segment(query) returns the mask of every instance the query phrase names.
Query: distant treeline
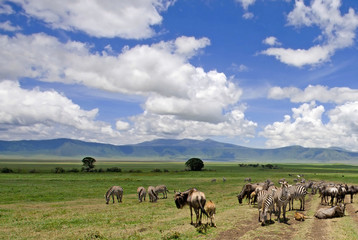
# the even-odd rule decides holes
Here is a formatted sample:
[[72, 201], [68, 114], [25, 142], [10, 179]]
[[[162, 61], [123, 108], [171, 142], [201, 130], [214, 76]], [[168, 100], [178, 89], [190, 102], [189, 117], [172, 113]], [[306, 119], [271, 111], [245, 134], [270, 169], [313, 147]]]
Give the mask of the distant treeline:
[[275, 169], [279, 168], [278, 167], [277, 165], [270, 164], [249, 164], [239, 163], [239, 165], [238, 163], [239, 167], [253, 167], [255, 168], [260, 166], [261, 165], [262, 168]]

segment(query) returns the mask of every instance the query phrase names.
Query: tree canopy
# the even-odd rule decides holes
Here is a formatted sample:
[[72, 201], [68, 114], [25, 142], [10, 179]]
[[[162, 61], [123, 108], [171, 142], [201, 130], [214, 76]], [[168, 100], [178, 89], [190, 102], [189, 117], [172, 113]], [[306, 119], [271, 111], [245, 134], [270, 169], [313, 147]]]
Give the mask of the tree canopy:
[[204, 166], [204, 164], [202, 160], [198, 158], [192, 158], [188, 160], [185, 164], [188, 168], [190, 168], [191, 171], [201, 171], [201, 170]]
[[82, 159], [83, 166], [82, 170], [85, 171], [87, 171], [88, 172], [93, 170], [95, 166], [94, 163], [97, 161], [92, 157], [86, 157]]

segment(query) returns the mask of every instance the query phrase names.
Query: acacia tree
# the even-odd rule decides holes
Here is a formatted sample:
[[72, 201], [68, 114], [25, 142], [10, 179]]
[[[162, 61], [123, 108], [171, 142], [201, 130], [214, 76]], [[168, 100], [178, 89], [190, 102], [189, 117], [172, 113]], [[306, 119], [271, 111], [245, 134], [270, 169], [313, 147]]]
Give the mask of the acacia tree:
[[94, 158], [90, 157], [86, 157], [82, 159], [83, 167], [82, 166], [82, 171], [84, 171], [88, 172], [93, 171], [93, 170], [95, 166], [94, 163], [97, 161]]
[[201, 170], [204, 166], [204, 164], [202, 160], [198, 158], [192, 158], [188, 160], [185, 164], [188, 168], [190, 168], [191, 171], [201, 171]]

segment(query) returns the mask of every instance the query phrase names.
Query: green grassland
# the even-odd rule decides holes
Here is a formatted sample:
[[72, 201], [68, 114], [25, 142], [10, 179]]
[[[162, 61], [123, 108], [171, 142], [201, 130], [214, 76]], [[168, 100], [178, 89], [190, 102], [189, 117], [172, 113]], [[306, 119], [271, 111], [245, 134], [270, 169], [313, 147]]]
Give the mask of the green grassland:
[[[226, 239], [269, 239], [262, 236], [273, 236], [277, 239], [288, 239], [281, 235], [285, 232], [295, 232], [291, 239], [309, 238], [314, 222], [312, 218], [300, 224], [293, 224], [292, 211], [288, 213], [290, 224], [275, 223], [266, 227], [261, 227], [257, 221], [257, 208], [245, 204], [239, 205], [236, 196], [241, 190], [246, 177], [251, 177], [253, 182], [260, 182], [269, 178], [275, 182], [284, 176], [291, 184], [294, 178], [288, 175], [304, 174], [306, 179], [358, 184], [358, 166], [349, 165], [291, 164], [277, 164], [277, 168], [273, 169], [258, 167], [241, 167], [236, 163], [227, 163], [205, 162], [205, 171], [196, 172], [184, 171], [184, 162], [97, 162], [95, 167], [105, 169], [118, 166], [123, 172], [71, 173], [66, 171], [74, 168], [81, 168], [81, 161], [12, 161], [0, 160], [0, 169], [5, 167], [13, 169], [15, 173], [0, 173], [0, 239], [225, 239], [225, 232], [230, 235]], [[185, 190], [194, 186], [204, 192], [207, 199], [213, 200], [217, 206], [216, 220], [218, 228], [197, 229], [190, 225], [190, 212], [188, 208], [177, 209], [173, 200], [173, 190]], [[357, 222], [349, 215], [333, 223], [327, 221], [327, 228], [336, 229], [331, 237], [326, 235], [325, 239], [332, 239], [340, 233], [339, 239], [358, 239]], [[160, 199], [155, 203], [146, 202], [138, 203], [136, 189], [140, 186], [153, 186], [165, 183], [170, 192], [167, 199]], [[121, 185], [124, 190], [123, 203], [105, 204], [104, 194], [111, 185]], [[319, 205], [318, 195], [309, 196], [307, 215], [312, 216]], [[62, 167], [66, 173], [52, 173], [55, 167]], [[358, 210], [358, 204], [354, 203], [350, 206]], [[342, 238], [342, 232], [350, 234]], [[161, 172], [152, 172], [159, 168]], [[228, 180], [223, 183], [223, 176]], [[217, 182], [210, 182], [215, 178]]]

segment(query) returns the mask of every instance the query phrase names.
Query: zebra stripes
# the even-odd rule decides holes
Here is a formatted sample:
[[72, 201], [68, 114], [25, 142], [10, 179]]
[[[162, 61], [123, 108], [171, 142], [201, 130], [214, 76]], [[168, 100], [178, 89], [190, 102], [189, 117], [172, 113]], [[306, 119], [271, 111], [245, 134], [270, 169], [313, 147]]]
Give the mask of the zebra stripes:
[[293, 202], [298, 199], [300, 202], [300, 210], [304, 211], [305, 199], [306, 194], [307, 196], [307, 190], [305, 186], [299, 185], [295, 185], [293, 186], [289, 186], [290, 199], [289, 204], [289, 210], [293, 210]]
[[277, 221], [280, 222], [281, 208], [284, 222], [286, 221], [286, 208], [290, 198], [290, 193], [289, 191], [287, 182], [283, 182], [281, 185], [281, 188], [278, 189], [275, 194], [274, 198], [276, 205], [278, 213], [277, 214]]
[[276, 190], [277, 189], [272, 189], [271, 193], [265, 195], [265, 196], [262, 203], [262, 212], [259, 208], [259, 223], [261, 220], [261, 212], [263, 218], [262, 225], [265, 225], [267, 220], [267, 214], [271, 215], [270, 216], [270, 223], [271, 221], [271, 216], [273, 211], [274, 213], [274, 197]]
[[107, 204], [109, 203], [110, 199], [111, 195], [112, 196], [113, 202], [114, 204], [114, 196], [116, 196], [118, 201], [118, 202], [122, 202], [123, 190], [123, 188], [119, 186], [113, 186], [111, 187], [110, 187], [108, 191], [107, 191], [105, 195], [106, 203]]

